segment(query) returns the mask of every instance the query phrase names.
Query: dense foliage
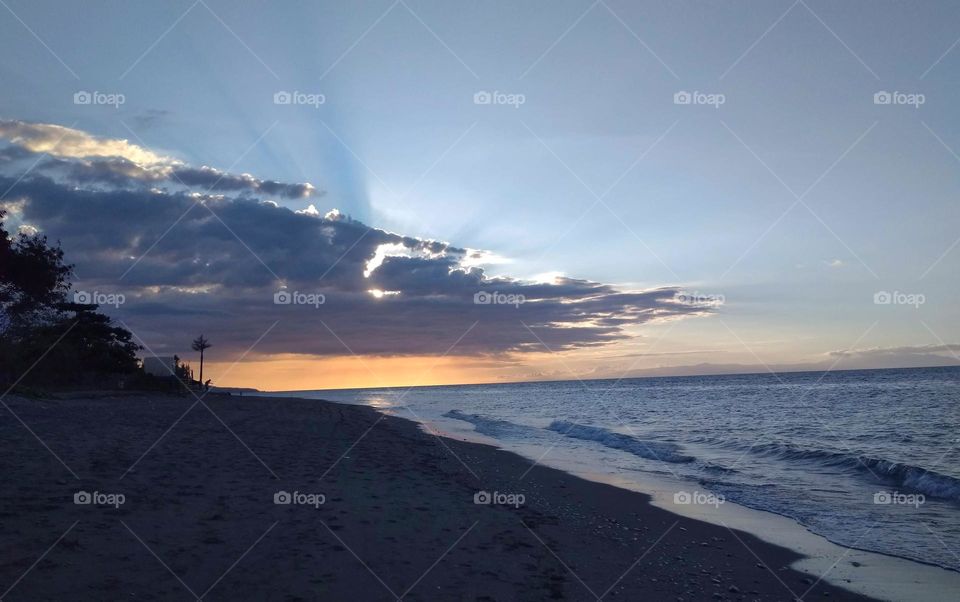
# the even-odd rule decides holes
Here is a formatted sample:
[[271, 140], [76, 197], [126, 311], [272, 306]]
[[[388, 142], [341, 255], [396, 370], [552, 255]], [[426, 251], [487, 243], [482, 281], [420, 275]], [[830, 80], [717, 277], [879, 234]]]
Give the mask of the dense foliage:
[[5, 389], [15, 383], [47, 385], [115, 386], [123, 376], [136, 373], [139, 369], [136, 353], [139, 349], [130, 332], [113, 324], [109, 317], [96, 311], [97, 306], [67, 302], [73, 266], [64, 263], [64, 254], [60, 247], [51, 245], [45, 236], [22, 232], [12, 238], [4, 227], [5, 212], [0, 211], [0, 381]]

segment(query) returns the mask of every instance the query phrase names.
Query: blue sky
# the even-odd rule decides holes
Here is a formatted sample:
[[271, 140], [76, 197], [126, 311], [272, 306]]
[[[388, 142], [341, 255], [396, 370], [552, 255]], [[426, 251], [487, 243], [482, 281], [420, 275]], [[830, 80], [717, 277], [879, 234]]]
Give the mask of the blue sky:
[[[638, 369], [688, 363], [775, 365], [822, 362], [829, 351], [849, 348], [928, 356], [919, 346], [957, 343], [960, 163], [960, 124], [957, 120], [960, 6], [950, 2], [596, 2], [496, 2], [230, 3], [211, 0], [160, 3], [60, 3], [8, 0], [0, 24], [0, 72], [5, 83], [0, 118], [73, 127], [106, 138], [122, 138], [189, 163], [285, 182], [312, 182], [325, 196], [277, 201], [295, 210], [312, 203], [323, 213], [334, 207], [375, 228], [492, 252], [506, 260], [486, 266], [487, 274], [537, 280], [555, 272], [634, 290], [673, 286], [726, 299], [714, 316], [643, 325], [619, 351], [641, 351], [662, 338], [658, 350], [695, 355], [639, 362]], [[73, 104], [79, 90], [124, 94], [121, 107]], [[924, 295], [922, 307], [874, 304], [878, 290]], [[274, 104], [277, 91], [324, 95], [317, 107]], [[879, 91], [922, 94], [923, 104], [874, 104]], [[723, 105], [674, 103], [679, 91], [722, 95]], [[475, 104], [476, 92], [522, 95], [520, 104]], [[593, 350], [570, 361], [590, 374]]]

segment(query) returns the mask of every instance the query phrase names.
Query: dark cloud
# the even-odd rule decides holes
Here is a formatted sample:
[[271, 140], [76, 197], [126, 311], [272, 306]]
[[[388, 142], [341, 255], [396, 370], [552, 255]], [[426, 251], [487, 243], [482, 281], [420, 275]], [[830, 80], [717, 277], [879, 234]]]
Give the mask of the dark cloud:
[[[69, 160], [52, 157], [42, 159], [34, 171], [39, 174], [45, 174], [55, 178], [83, 185], [135, 188], [164, 184], [187, 189], [195, 188], [207, 193], [214, 192], [244, 193], [290, 199], [300, 199], [315, 195], [315, 188], [309, 183], [286, 183], [260, 180], [248, 174], [231, 174], [206, 166], [198, 168], [179, 165], [143, 166], [121, 157], [86, 160]], [[17, 160], [36, 155], [18, 147], [9, 147], [9, 160]], [[6, 154], [0, 154], [0, 160], [7, 159]]]
[[[135, 190], [89, 190], [66, 186], [46, 177], [28, 177], [15, 185], [8, 198], [21, 200], [18, 221], [35, 225], [63, 246], [82, 278], [77, 289], [124, 293], [127, 303], [112, 311], [157, 350], [180, 350], [188, 336], [203, 329], [224, 348], [239, 352], [258, 338], [275, 320], [281, 321], [256, 349], [262, 353], [299, 353], [323, 355], [350, 353], [326, 329], [335, 331], [352, 352], [360, 354], [442, 354], [476, 322], [475, 328], [457, 345], [457, 353], [490, 354], [529, 350], [557, 350], [598, 345], [626, 337], [623, 327], [657, 318], [703, 313], [705, 308], [675, 302], [677, 288], [625, 293], [602, 283], [562, 278], [551, 284], [529, 283], [503, 278], [489, 279], [479, 267], [460, 267], [468, 252], [441, 242], [402, 237], [342, 217], [317, 218], [255, 200]], [[289, 293], [325, 295], [323, 305], [275, 305], [273, 296], [283, 285]], [[384, 244], [394, 251], [365, 277], [369, 262]], [[475, 304], [477, 293], [495, 294], [497, 303]], [[13, 178], [0, 178], [3, 189], [13, 185]], [[370, 290], [393, 292], [376, 299]]]
[[14, 145], [8, 145], [0, 149], [0, 162], [9, 163], [19, 161], [30, 158], [35, 158], [36, 154], [24, 148]]
[[289, 184], [273, 181], [260, 180], [248, 174], [231, 174], [209, 167], [204, 166], [199, 168], [187, 167], [179, 167], [172, 169], [168, 178], [190, 187], [202, 188], [208, 191], [248, 191], [261, 193], [267, 195], [289, 198], [304, 198], [310, 196], [315, 190], [311, 184]]
[[[141, 186], [151, 169], [123, 157], [52, 158], [41, 175], [31, 174], [18, 182], [13, 175], [0, 176], [0, 188], [11, 188], [6, 199], [17, 202], [11, 225], [32, 224], [60, 243], [81, 277], [76, 290], [124, 293], [127, 302], [117, 308], [104, 308], [135, 331], [156, 352], [183, 352], [189, 339], [203, 330], [224, 354], [242, 352], [275, 323], [272, 332], [257, 345], [256, 353], [417, 355], [447, 353], [481, 355], [580, 348], [603, 345], [629, 336], [625, 327], [659, 319], [705, 313], [711, 308], [677, 301], [675, 287], [633, 292], [582, 279], [560, 278], [551, 283], [533, 283], [502, 277], [492, 278], [470, 262], [477, 253], [442, 242], [408, 237], [373, 228], [337, 213], [296, 212], [248, 195], [251, 190], [296, 197], [303, 192], [293, 186], [202, 168], [177, 167], [175, 172], [189, 186], [213, 188], [214, 194]], [[296, 296], [293, 304], [274, 303], [277, 292]]]
[[167, 120], [172, 114], [170, 111], [158, 109], [147, 109], [134, 116], [133, 120], [138, 129], [148, 129]]

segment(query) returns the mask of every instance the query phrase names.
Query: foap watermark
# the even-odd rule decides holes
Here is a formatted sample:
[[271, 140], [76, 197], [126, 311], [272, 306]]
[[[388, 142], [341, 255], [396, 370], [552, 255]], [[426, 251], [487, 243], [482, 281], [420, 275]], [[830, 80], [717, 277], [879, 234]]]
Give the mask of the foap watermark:
[[708, 492], [692, 491], [694, 492], [680, 491], [674, 494], [674, 503], [678, 505], [708, 505], [717, 508], [726, 501], [722, 494], [716, 494]]
[[124, 494], [120, 493], [105, 493], [96, 491], [92, 492], [82, 491], [77, 491], [73, 497], [75, 505], [113, 506], [114, 508], [118, 508], [125, 503], [126, 499]]
[[704, 293], [697, 291], [691, 292], [683, 292], [675, 294], [675, 299], [678, 303], [701, 306], [703, 305], [718, 306], [725, 304], [725, 296], [721, 294], [711, 293]]
[[99, 305], [111, 305], [117, 308], [121, 305], [125, 303], [125, 296], [121, 293], [106, 293], [98, 291], [75, 291], [73, 297], [74, 303], [86, 305], [94, 304]]
[[526, 301], [525, 296], [521, 294], [505, 293], [480, 291], [474, 294], [474, 304], [479, 305], [511, 305], [518, 307]]
[[679, 105], [706, 105], [718, 108], [726, 102], [726, 98], [724, 94], [720, 93], [705, 93], [696, 90], [692, 92], [682, 90], [674, 93], [673, 100], [674, 104]]
[[503, 105], [512, 106], [517, 109], [526, 102], [526, 97], [524, 94], [512, 93], [506, 93], [495, 90], [493, 91], [477, 91], [473, 96], [473, 102], [477, 105]]
[[917, 508], [925, 503], [925, 495], [921, 493], [911, 494], [902, 493], [895, 491], [891, 492], [885, 491], [880, 491], [873, 494], [873, 503], [877, 505], [905, 505]]
[[525, 495], [518, 493], [504, 493], [496, 491], [491, 492], [485, 491], [479, 491], [474, 494], [474, 504], [479, 505], [508, 505], [517, 508], [525, 503]]
[[918, 108], [925, 103], [926, 99], [924, 94], [920, 93], [909, 93], [897, 91], [890, 92], [886, 91], [878, 91], [873, 96], [873, 101], [875, 105], [902, 105], [911, 106]]
[[313, 506], [315, 509], [324, 504], [326, 500], [325, 495], [320, 493], [305, 493], [297, 491], [289, 492], [280, 490], [273, 494], [273, 500], [275, 505], [290, 505]]
[[285, 289], [279, 289], [274, 295], [274, 304], [281, 305], [311, 305], [316, 308], [325, 303], [325, 295], [321, 293], [306, 293], [298, 291], [289, 291]]
[[289, 92], [287, 91], [277, 91], [273, 96], [273, 102], [277, 105], [301, 105], [312, 106], [317, 109], [326, 102], [326, 98], [324, 94], [316, 93], [306, 93], [298, 91]]
[[88, 91], [78, 91], [73, 94], [73, 101], [75, 105], [99, 105], [112, 106], [119, 109], [119, 106], [125, 104], [125, 95], [121, 93], [109, 93], [97, 91], [90, 92]]
[[873, 299], [874, 304], [879, 305], [908, 305], [918, 309], [920, 305], [924, 304], [926, 300], [924, 295], [920, 293], [908, 293], [897, 291], [890, 292], [886, 291], [879, 291], [874, 294]]

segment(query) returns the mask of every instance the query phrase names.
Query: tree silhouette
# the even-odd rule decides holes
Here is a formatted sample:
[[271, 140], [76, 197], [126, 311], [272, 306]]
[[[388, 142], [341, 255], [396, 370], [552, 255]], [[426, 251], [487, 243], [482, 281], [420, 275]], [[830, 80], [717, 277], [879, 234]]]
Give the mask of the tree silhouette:
[[203, 383], [203, 373], [204, 351], [212, 346], [206, 338], [202, 334], [192, 342], [192, 350], [200, 352], [200, 366], [199, 381]]
[[13, 337], [18, 331], [24, 333], [37, 326], [48, 325], [62, 317], [59, 307], [67, 298], [73, 266], [63, 263], [64, 254], [59, 245], [51, 246], [44, 235], [22, 233], [12, 238], [4, 228], [3, 220], [7, 212], [0, 210], [0, 333]]
[[117, 376], [134, 374], [138, 369], [136, 353], [141, 347], [132, 341], [132, 333], [114, 325], [109, 317], [96, 311], [97, 304], [68, 303], [72, 266], [64, 262], [64, 254], [57, 243], [55, 247], [42, 235], [23, 232], [12, 237], [4, 227], [5, 212], [0, 208], [0, 383], [18, 383], [22, 380], [25, 384], [102, 386], [106, 383], [117, 383]]

